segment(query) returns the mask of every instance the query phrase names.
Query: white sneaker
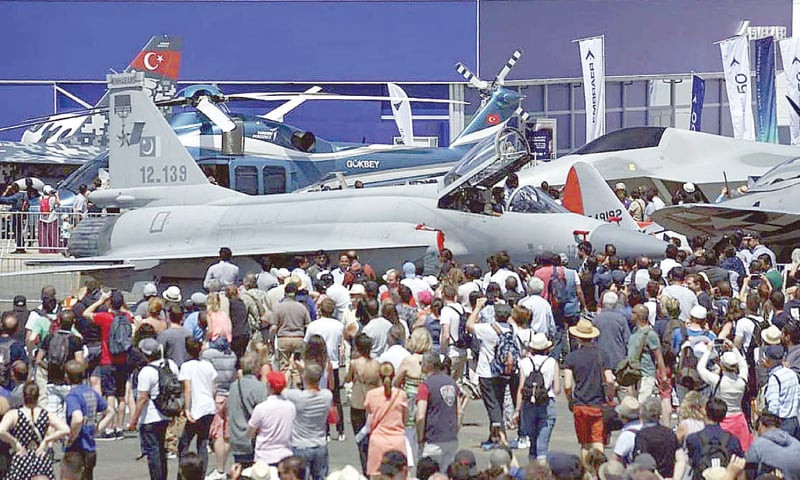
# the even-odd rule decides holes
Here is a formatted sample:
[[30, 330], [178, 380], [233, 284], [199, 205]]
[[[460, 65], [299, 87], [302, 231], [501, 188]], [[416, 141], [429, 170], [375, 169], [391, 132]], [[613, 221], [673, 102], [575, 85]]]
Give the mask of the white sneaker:
[[227, 475], [223, 472], [218, 471], [215, 467], [215, 469], [205, 477], [205, 480], [225, 480], [227, 479]]
[[527, 450], [530, 448], [530, 442], [528, 437], [527, 436], [523, 436], [518, 439], [517, 447], [518, 449]]

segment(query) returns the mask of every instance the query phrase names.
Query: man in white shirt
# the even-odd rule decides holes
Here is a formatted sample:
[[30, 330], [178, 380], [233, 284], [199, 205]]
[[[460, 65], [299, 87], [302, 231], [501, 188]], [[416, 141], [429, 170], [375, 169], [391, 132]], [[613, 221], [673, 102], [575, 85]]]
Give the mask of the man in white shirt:
[[320, 302], [319, 309], [319, 316], [317, 320], [310, 322], [306, 329], [304, 340], [306, 344], [313, 335], [320, 335], [325, 341], [328, 354], [328, 358], [331, 363], [333, 373], [332, 378], [333, 389], [332, 387], [333, 400], [338, 410], [337, 431], [340, 437], [344, 436], [343, 412], [340, 397], [340, 381], [339, 377], [340, 363], [340, 352], [342, 351], [344, 339], [344, 324], [339, 320], [332, 318], [336, 307], [332, 298], [325, 298]]
[[532, 277], [528, 284], [528, 291], [529, 295], [520, 301], [519, 304], [528, 309], [531, 313], [531, 319], [530, 328], [533, 333], [543, 333], [549, 338], [554, 338], [556, 330], [555, 322], [551, 304], [540, 295], [544, 289], [544, 283], [539, 277]]
[[402, 325], [394, 325], [390, 328], [387, 340], [388, 347], [377, 359], [379, 363], [390, 362], [396, 371], [398, 370], [401, 363], [405, 358], [411, 355], [409, 351], [404, 346], [405, 334], [405, 330]]
[[677, 246], [671, 243], [666, 247], [665, 254], [665, 258], [661, 261], [660, 265], [660, 269], [662, 273], [663, 278], [668, 279], [669, 277], [669, 273], [673, 267], [682, 266], [676, 259], [679, 250]]
[[470, 293], [474, 291], [483, 292], [484, 288], [480, 280], [482, 272], [476, 265], [468, 265], [464, 267], [465, 282], [458, 286], [457, 295], [458, 293], [458, 300], [467, 312], [471, 312], [471, 306], [469, 300]]
[[524, 294], [523, 284], [517, 273], [510, 270], [510, 258], [507, 252], [502, 251], [497, 253], [494, 257], [498, 267], [498, 270], [490, 276], [490, 282], [494, 282], [500, 285], [502, 294], [505, 295], [507, 291], [506, 280], [509, 277], [515, 277], [517, 281], [516, 286], [517, 284], [516, 292], [521, 295]]
[[216, 396], [214, 381], [217, 377], [217, 373], [212, 363], [206, 360], [199, 360], [203, 344], [192, 337], [187, 337], [185, 344], [186, 352], [189, 359], [182, 364], [179, 371], [178, 380], [182, 382], [184, 391], [186, 423], [178, 445], [179, 459], [183, 459], [189, 452], [189, 447], [193, 437], [197, 437], [196, 448], [203, 465], [204, 471], [208, 463], [208, 444], [210, 427], [216, 411], [215, 394]]
[[423, 291], [427, 291], [433, 294], [433, 291], [427, 281], [422, 277], [421, 272], [418, 275], [416, 265], [412, 262], [405, 262], [402, 267], [404, 277], [400, 282], [401, 285], [405, 285], [410, 288], [414, 296], [415, 300], [419, 303], [419, 293]]
[[219, 251], [219, 262], [210, 266], [207, 270], [203, 285], [205, 289], [210, 291], [212, 280], [217, 279], [222, 287], [236, 284], [239, 276], [239, 267], [231, 263], [232, 253], [231, 249], [227, 247], [222, 247]]
[[148, 466], [151, 479], [168, 479], [166, 444], [165, 446], [166, 432], [170, 420], [160, 412], [153, 401], [159, 394], [159, 369], [166, 361], [174, 374], [179, 375], [178, 366], [171, 360], [165, 360], [161, 358], [160, 347], [158, 341], [152, 337], [139, 341], [139, 348], [147, 359], [148, 365], [142, 368], [138, 375], [138, 396], [134, 411], [130, 418], [129, 430], [136, 430], [138, 426], [142, 450], [148, 459]]
[[670, 285], [666, 287], [662, 290], [662, 296], [667, 296], [676, 299], [680, 305], [680, 313], [679, 318], [684, 322], [688, 321], [690, 314], [692, 308], [699, 304], [695, 293], [691, 290], [683, 285], [685, 275], [685, 271], [682, 266], [672, 267], [669, 275]]
[[[490, 367], [499, 338], [496, 328], [503, 332], [514, 330], [508, 322], [511, 314], [511, 308], [505, 304], [494, 304], [495, 323], [478, 323], [481, 309], [485, 306], [487, 301], [486, 297], [482, 297], [477, 300], [475, 308], [467, 320], [467, 330], [473, 333], [481, 343], [476, 371], [478, 377], [480, 390], [489, 419], [490, 433], [489, 442], [494, 443], [498, 439], [502, 445], [506, 442], [504, 426], [504, 418], [503, 405], [505, 390], [509, 383], [509, 377], [493, 374]], [[492, 438], [493, 433], [499, 434], [499, 439]]]
[[332, 317], [341, 321], [346, 310], [350, 308], [351, 303], [351, 299], [349, 290], [341, 284], [335, 283], [333, 275], [329, 273], [323, 273], [320, 277], [320, 281], [323, 285], [325, 294], [335, 303], [335, 309]]
[[465, 348], [458, 348], [456, 345], [458, 338], [458, 334], [462, 317], [466, 320], [465, 311], [463, 305], [456, 301], [455, 297], [456, 291], [455, 287], [449, 284], [445, 284], [442, 288], [442, 294], [445, 305], [442, 309], [439, 320], [441, 326], [440, 345], [440, 351], [447, 354], [451, 360], [451, 375], [453, 379], [458, 380], [464, 375], [467, 358], [467, 353]]
[[368, 336], [372, 341], [371, 358], [377, 358], [387, 349], [387, 341], [389, 332], [392, 327], [392, 323], [377, 314], [379, 307], [376, 299], [370, 298], [364, 304], [367, 315], [370, 319], [366, 325], [362, 328], [362, 332]]

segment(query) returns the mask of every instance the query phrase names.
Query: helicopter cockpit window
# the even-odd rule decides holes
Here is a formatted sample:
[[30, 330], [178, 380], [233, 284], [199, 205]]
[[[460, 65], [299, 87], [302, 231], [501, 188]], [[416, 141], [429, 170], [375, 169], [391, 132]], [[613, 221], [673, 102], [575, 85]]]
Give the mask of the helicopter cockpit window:
[[520, 213], [559, 213], [566, 212], [565, 208], [555, 202], [551, 197], [535, 187], [529, 185], [520, 188], [514, 193], [509, 204], [508, 211]]

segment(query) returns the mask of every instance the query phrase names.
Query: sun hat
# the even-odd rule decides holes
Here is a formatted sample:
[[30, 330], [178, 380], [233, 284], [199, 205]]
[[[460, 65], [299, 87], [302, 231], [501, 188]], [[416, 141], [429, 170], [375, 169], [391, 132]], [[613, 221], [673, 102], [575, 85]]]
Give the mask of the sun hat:
[[547, 337], [544, 333], [540, 332], [536, 332], [531, 338], [529, 345], [529, 349], [536, 351], [544, 351], [550, 348], [553, 344]]
[[172, 302], [179, 303], [182, 299], [180, 288], [174, 285], [169, 287], [162, 293], [162, 297], [167, 301]]
[[764, 342], [769, 345], [781, 345], [782, 334], [781, 330], [775, 325], [771, 325], [770, 327], [761, 331], [761, 337]]
[[569, 333], [574, 336], [579, 338], [586, 339], [590, 339], [595, 338], [600, 335], [599, 329], [594, 326], [591, 321], [584, 319], [580, 319], [575, 326], [569, 327]]
[[143, 286], [142, 293], [144, 297], [151, 297], [157, 295], [157, 289], [156, 285], [152, 282], [148, 282]]
[[242, 477], [252, 480], [269, 480], [273, 478], [278, 479], [277, 469], [262, 461], [257, 461], [252, 466], [247, 468], [242, 471]]

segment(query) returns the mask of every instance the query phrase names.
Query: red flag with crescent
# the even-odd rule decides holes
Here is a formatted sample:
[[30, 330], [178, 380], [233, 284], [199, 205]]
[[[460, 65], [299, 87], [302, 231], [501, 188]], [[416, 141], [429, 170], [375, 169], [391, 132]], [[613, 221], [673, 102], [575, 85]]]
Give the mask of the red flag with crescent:
[[180, 63], [180, 52], [171, 50], [142, 50], [130, 65], [132, 69], [150, 74], [160, 75], [168, 79], [176, 80], [178, 75]]
[[493, 114], [488, 114], [486, 117], [486, 123], [489, 125], [495, 125], [500, 123], [500, 115], [495, 113], [491, 113]]

